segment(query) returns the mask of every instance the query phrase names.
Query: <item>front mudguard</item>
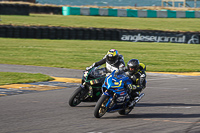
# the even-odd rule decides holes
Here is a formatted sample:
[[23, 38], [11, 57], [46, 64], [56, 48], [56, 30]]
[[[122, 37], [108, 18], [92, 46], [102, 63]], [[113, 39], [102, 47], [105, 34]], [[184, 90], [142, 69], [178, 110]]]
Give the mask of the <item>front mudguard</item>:
[[103, 94], [109, 96], [109, 97], [113, 97], [113, 95], [108, 92], [104, 92]]

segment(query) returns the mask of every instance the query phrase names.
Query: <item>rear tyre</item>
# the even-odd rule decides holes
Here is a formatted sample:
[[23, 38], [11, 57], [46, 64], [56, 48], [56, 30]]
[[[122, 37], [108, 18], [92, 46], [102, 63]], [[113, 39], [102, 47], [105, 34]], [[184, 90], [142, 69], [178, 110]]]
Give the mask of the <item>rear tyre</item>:
[[107, 110], [106, 105], [109, 99], [109, 96], [105, 95], [102, 95], [98, 101], [95, 107], [94, 114], [94, 115], [96, 118], [100, 118], [105, 114]]
[[119, 114], [122, 115], [127, 115], [131, 112], [134, 107], [135, 106], [131, 107], [127, 107], [126, 109], [118, 111]]
[[81, 103], [81, 101], [82, 101], [84, 97], [88, 92], [87, 90], [82, 88], [83, 87], [78, 87], [72, 94], [69, 100], [69, 105], [72, 107], [74, 107]]

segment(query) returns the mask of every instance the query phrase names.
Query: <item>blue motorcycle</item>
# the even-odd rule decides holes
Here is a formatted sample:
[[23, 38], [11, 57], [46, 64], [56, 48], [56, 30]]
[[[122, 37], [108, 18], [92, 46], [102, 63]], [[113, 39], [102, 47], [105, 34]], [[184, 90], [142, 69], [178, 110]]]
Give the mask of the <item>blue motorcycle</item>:
[[136, 103], [132, 106], [128, 106], [130, 105], [130, 97], [128, 93], [129, 89], [125, 89], [127, 88], [125, 86], [132, 83], [132, 80], [122, 71], [115, 71], [115, 70], [108, 76], [107, 76], [102, 87], [103, 94], [97, 102], [96, 107], [95, 105], [94, 115], [96, 118], [100, 118], [107, 112], [117, 112], [121, 115], [127, 115], [131, 112], [135, 105], [144, 95], [144, 93], [141, 93], [138, 98], [138, 99], [134, 101]]

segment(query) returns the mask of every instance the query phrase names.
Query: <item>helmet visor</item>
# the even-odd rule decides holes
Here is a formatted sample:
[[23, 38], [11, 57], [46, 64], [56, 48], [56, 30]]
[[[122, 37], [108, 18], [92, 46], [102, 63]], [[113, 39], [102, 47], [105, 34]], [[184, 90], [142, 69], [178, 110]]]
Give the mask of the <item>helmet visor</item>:
[[129, 68], [129, 71], [133, 71], [134, 73], [135, 69], [136, 68]]
[[136, 73], [138, 71], [139, 67], [128, 67], [128, 71], [134, 73]]
[[108, 54], [107, 59], [107, 61], [112, 64], [114, 64], [117, 60], [117, 56], [109, 56]]

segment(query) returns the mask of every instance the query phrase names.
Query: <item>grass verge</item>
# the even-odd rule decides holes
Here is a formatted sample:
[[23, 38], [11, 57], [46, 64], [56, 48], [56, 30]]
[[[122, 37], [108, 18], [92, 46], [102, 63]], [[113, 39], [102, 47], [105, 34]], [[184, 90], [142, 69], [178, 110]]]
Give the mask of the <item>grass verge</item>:
[[87, 28], [91, 27], [100, 28], [107, 28], [128, 29], [132, 29], [149, 30], [153, 30], [174, 31], [195, 31], [199, 32], [200, 30], [200, 19], [198, 18], [145, 18], [123, 17], [116, 17], [94, 16], [83, 16], [71, 15], [69, 16], [57, 15], [35, 14], [30, 14], [30, 16], [10, 15], [1, 15], [1, 19], [0, 24], [9, 25], [24, 25], [49, 26], [53, 26], [74, 27], [82, 27]]
[[53, 80], [53, 78], [49, 76], [38, 73], [34, 74], [27, 73], [23, 73], [9, 72], [0, 72], [0, 85], [14, 84], [19, 83], [28, 83], [37, 82], [46, 81]]
[[118, 49], [119, 53], [123, 55], [125, 59], [126, 64], [130, 59], [134, 58], [138, 59], [142, 62], [147, 65], [147, 71], [156, 72], [200, 72], [200, 59], [199, 61], [200, 53], [200, 45], [196, 44], [186, 44], [164, 43], [133, 42], [111, 41], [105, 41], [71, 40], [55, 40], [41, 39], [43, 40], [35, 39], [18, 39], [0, 38], [0, 63], [3, 64], [33, 65], [37, 66], [58, 67], [63, 68], [80, 69], [84, 70], [88, 66], [89, 66], [94, 62], [98, 61], [103, 58], [109, 49], [113, 48]]
[[[7, 64], [32, 65], [40, 66], [55, 67], [78, 69], [82, 69], [101, 59], [106, 54], [109, 49], [113, 48], [118, 49], [120, 53], [124, 56], [126, 64], [131, 58], [136, 58], [147, 65], [147, 71], [158, 72], [200, 72], [200, 59], [199, 61], [200, 53], [200, 45], [179, 44], [167, 43], [139, 43], [127, 42], [105, 41], [92, 41], [70, 40], [51, 40], [43, 39], [45, 40], [29, 39], [18, 39], [0, 38], [0, 64]], [[30, 16], [1, 15], [1, 19], [0, 24], [10, 25], [20, 25], [53, 26], [76, 27], [80, 27], [89, 28], [87, 27], [104, 28], [132, 29], [151, 30], [176, 31], [200, 31], [200, 19], [196, 18], [179, 18], [181, 19], [173, 18], [143, 18], [121, 17], [84, 16], [68, 16], [56, 15], [34, 14], [30, 14]], [[52, 80], [52, 78], [45, 75], [39, 74], [11, 73], [6, 73], [0, 72], [0, 85], [15, 83], [21, 83], [45, 81]]]

